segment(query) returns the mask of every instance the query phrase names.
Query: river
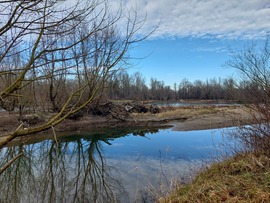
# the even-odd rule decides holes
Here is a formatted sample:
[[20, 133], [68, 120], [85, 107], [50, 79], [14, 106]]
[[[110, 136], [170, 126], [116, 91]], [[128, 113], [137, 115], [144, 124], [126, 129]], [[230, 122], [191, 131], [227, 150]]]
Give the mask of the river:
[[168, 129], [105, 129], [95, 132], [89, 132], [71, 133], [56, 140], [50, 139], [35, 143], [27, 142], [19, 146], [6, 147], [0, 151], [1, 165], [23, 151], [24, 156], [12, 164], [0, 177], [0, 202], [99, 202], [152, 202], [156, 198], [167, 193], [170, 188], [178, 181], [187, 182], [195, 172], [225, 154], [227, 149], [224, 144], [223, 134], [225, 129], [181, 132]]

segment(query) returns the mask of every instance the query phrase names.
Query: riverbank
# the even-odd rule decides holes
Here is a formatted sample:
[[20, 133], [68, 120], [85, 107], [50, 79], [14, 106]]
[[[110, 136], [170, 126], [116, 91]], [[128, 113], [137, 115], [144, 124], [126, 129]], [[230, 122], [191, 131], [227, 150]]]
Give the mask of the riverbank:
[[192, 182], [188, 184], [178, 185], [174, 191], [166, 197], [160, 198], [158, 202], [163, 203], [169, 203], [174, 202], [174, 203], [197, 202], [259, 202], [269, 202], [270, 196], [270, 159], [262, 154], [244, 153], [246, 154], [239, 154], [234, 157], [219, 163], [216, 163], [212, 165], [205, 170], [199, 173]]
[[184, 131], [197, 130], [212, 129], [251, 124], [253, 123], [253, 119], [247, 108], [244, 106], [239, 105], [233, 106], [203, 106], [181, 107], [170, 107], [162, 108], [160, 112], [155, 114], [151, 113], [131, 113], [128, 118], [121, 120], [109, 117], [88, 115], [79, 120], [66, 120], [55, 128], [60, 131], [62, 131], [87, 129], [91, 130], [92, 129], [108, 127], [141, 127], [139, 126], [147, 127], [145, 126], [154, 127], [163, 126], [171, 127], [177, 131]]
[[[220, 128], [244, 125], [254, 123], [251, 115], [246, 107], [241, 105], [206, 106], [194, 105], [195, 106], [183, 107], [164, 107], [160, 108], [158, 113], [149, 112], [143, 113], [131, 112], [120, 118], [109, 115], [98, 115], [88, 114], [76, 119], [67, 119], [58, 125], [54, 127], [55, 131], [68, 131], [93, 130], [103, 128], [130, 127], [172, 127], [173, 130], [180, 131], [199, 130]], [[0, 134], [2, 135], [17, 128], [20, 124], [17, 113], [0, 112]], [[43, 119], [42, 116], [32, 115], [32, 119], [35, 123], [33, 124], [38, 126]], [[114, 114], [120, 116], [121, 114], [117, 110]]]
[[213, 129], [229, 127], [246, 125], [254, 123], [254, 120], [250, 111], [247, 107], [239, 105], [240, 106], [226, 106], [204, 107], [197, 107], [190, 109], [179, 109], [177, 115], [184, 114], [187, 119], [182, 122], [178, 122], [170, 121], [173, 125], [173, 129], [177, 131], [203, 130], [208, 129]]
[[[211, 129], [245, 125], [253, 123], [253, 119], [245, 106], [239, 105], [225, 105], [211, 106], [193, 105], [195, 106], [177, 107], [164, 107], [160, 108], [158, 113], [149, 112], [143, 113], [130, 113], [120, 119], [116, 118], [109, 114], [105, 116], [103, 115], [98, 115], [88, 114], [76, 119], [67, 119], [52, 129], [34, 135], [17, 138], [12, 141], [12, 143], [18, 144], [18, 142], [25, 142], [25, 140], [33, 142], [44, 139], [55, 139], [55, 136], [59, 137], [66, 136], [69, 134], [80, 134], [80, 132], [93, 132], [106, 129], [112, 131], [112, 129], [122, 128], [123, 129], [128, 128], [148, 130], [149, 129], [171, 128], [176, 131], [189, 131]], [[0, 134], [1, 132], [0, 140], [5, 138], [5, 133], [16, 129], [20, 124], [17, 114], [4, 112], [0, 112]], [[37, 126], [42, 119], [41, 116], [31, 115], [27, 118], [32, 118]], [[116, 110], [113, 115], [121, 116], [121, 113], [116, 114], [120, 110]]]

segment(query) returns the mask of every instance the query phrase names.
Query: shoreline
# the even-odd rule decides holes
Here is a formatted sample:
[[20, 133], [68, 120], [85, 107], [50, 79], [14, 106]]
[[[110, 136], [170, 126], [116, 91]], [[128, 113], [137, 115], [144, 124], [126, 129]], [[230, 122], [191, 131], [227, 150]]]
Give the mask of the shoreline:
[[[135, 129], [166, 128], [170, 128], [174, 131], [188, 131], [201, 130], [214, 129], [246, 125], [254, 123], [252, 118], [245, 106], [218, 106], [212, 107], [196, 106], [194, 107], [172, 107], [164, 109], [159, 113], [154, 114], [152, 113], [132, 113], [125, 120], [121, 120], [104, 116], [99, 116], [87, 115], [77, 120], [67, 119], [58, 125], [54, 127], [57, 136], [62, 137], [69, 132], [77, 134], [83, 131], [99, 131], [103, 129], [131, 128]], [[16, 114], [10, 114], [1, 112], [2, 114], [2, 120], [0, 120], [0, 131], [2, 134], [18, 125], [18, 120], [16, 123]], [[54, 139], [54, 132], [51, 130], [47, 130], [36, 134], [16, 138], [11, 142], [25, 142], [25, 140], [31, 140], [50, 139]], [[0, 136], [0, 139], [4, 139], [6, 136]]]

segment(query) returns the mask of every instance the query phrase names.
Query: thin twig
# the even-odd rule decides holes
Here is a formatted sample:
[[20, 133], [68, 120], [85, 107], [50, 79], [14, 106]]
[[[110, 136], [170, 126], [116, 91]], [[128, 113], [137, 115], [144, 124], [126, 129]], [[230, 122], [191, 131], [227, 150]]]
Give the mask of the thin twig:
[[[160, 163], [161, 175], [164, 177], [167, 184], [167, 186], [169, 186], [169, 182], [163, 170], [162, 163], [162, 157], [160, 149], [159, 151], [160, 159]], [[160, 181], [161, 181], [161, 180], [160, 179]]]
[[0, 168], [0, 175], [9, 167], [11, 167], [9, 166], [24, 154], [22, 153], [19, 154], [15, 157], [6, 163], [5, 165]]

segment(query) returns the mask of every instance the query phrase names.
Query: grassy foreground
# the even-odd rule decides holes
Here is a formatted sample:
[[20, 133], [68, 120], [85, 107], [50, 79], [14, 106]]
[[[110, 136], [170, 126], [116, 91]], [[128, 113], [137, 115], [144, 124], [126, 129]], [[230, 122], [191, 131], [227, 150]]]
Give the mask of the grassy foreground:
[[270, 158], [263, 155], [255, 155], [251, 153], [237, 155], [236, 157], [235, 157], [220, 163], [216, 163], [211, 166], [197, 175], [193, 182], [189, 184], [180, 186], [172, 193], [168, 197], [159, 199], [159, 203], [172, 203], [195, 202], [266, 202], [270, 202]]

